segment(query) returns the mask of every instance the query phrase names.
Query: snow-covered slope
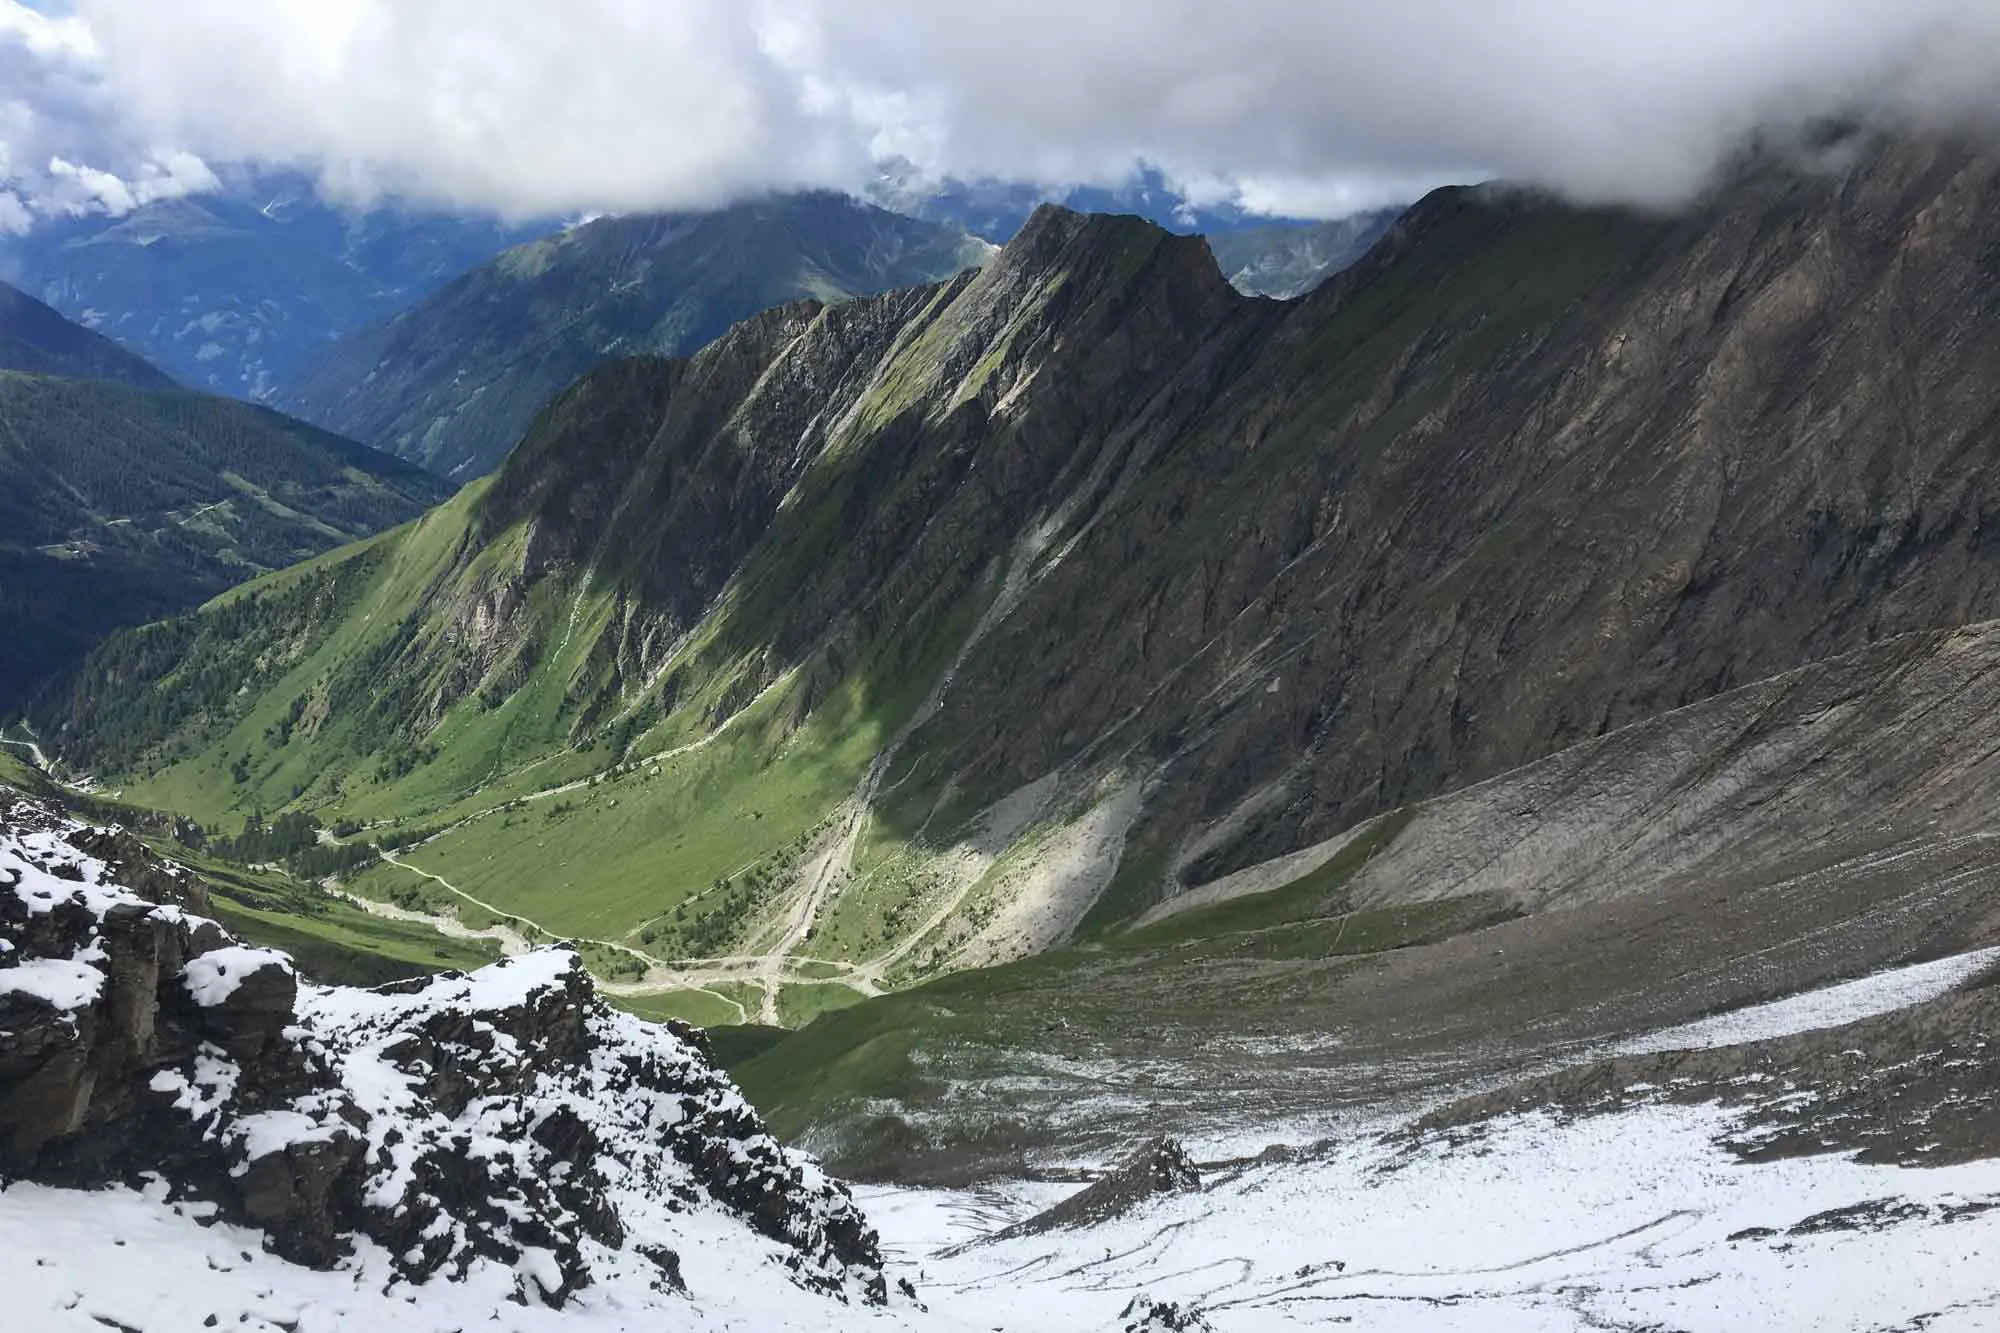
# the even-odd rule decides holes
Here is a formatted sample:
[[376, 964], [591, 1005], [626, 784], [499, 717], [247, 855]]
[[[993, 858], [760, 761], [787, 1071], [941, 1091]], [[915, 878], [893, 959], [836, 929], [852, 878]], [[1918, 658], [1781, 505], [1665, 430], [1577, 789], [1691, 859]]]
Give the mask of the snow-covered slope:
[[[204, 886], [117, 832], [80, 828], [44, 805], [0, 794], [0, 1327], [31, 1330], [520, 1331], [627, 1329], [1239, 1332], [1334, 1325], [1377, 1330], [1974, 1330], [2000, 1327], [2000, 1163], [1993, 1151], [2000, 1002], [1989, 951], [1923, 964], [1656, 1034], [1448, 1106], [1355, 1122], [1339, 1138], [1198, 1164], [1163, 1140], [1089, 1186], [1021, 1182], [962, 1192], [842, 1187], [771, 1138], [688, 1029], [653, 1026], [605, 1008], [570, 952], [547, 950], [476, 972], [367, 992], [303, 984], [283, 956], [238, 945], [200, 916]], [[1235, 1124], [1218, 1139], [1253, 1139], [1258, 1126]]]
[[2000, 1327], [2000, 1162], [1924, 1170], [1863, 1165], [1831, 1155], [1745, 1165], [1718, 1144], [1743, 1126], [1721, 1107], [1653, 1104], [1574, 1120], [1541, 1113], [1504, 1117], [1469, 1133], [1358, 1134], [1343, 1143], [1214, 1172], [1201, 1191], [1164, 1194], [1091, 1227], [981, 1240], [1062, 1198], [1066, 1186], [1026, 1185], [981, 1194], [863, 1188], [859, 1199], [882, 1228], [892, 1267], [918, 1283], [926, 1309], [901, 1300], [890, 1310], [829, 1303], [776, 1280], [716, 1213], [671, 1218], [671, 1236], [690, 1260], [688, 1295], [660, 1292], [629, 1271], [610, 1274], [560, 1311], [514, 1303], [514, 1275], [499, 1265], [476, 1265], [465, 1281], [400, 1284], [392, 1257], [369, 1245], [337, 1272], [313, 1272], [259, 1252], [259, 1236], [226, 1225], [200, 1226], [209, 1209], [167, 1203], [165, 1186], [87, 1194], [19, 1184], [0, 1192], [0, 1275], [28, 1328], [99, 1333], [109, 1324], [155, 1332], [219, 1325], [257, 1330], [591, 1330], [607, 1328], [1038, 1330], [1121, 1330], [1135, 1298], [1179, 1306], [1218, 1333], [1328, 1326], [1427, 1333], [1664, 1328], [1692, 1332], [1915, 1329], [1956, 1333]]
[[[360, 1290], [464, 1314], [463, 1301], [555, 1308], [734, 1300], [746, 1286], [785, 1288], [777, 1309], [882, 1304], [889, 1296], [874, 1233], [844, 1188], [777, 1142], [707, 1055], [699, 1033], [640, 1022], [602, 1004], [574, 952], [554, 948], [478, 971], [373, 991], [303, 985], [283, 954], [241, 946], [200, 915], [204, 886], [119, 833], [78, 827], [44, 805], [0, 791], [0, 1178], [52, 1185], [145, 1186], [146, 1192], [76, 1200], [15, 1184], [6, 1194], [10, 1239], [0, 1253], [17, 1290], [27, 1254], [68, 1215], [119, 1217], [158, 1234], [180, 1216], [259, 1229], [225, 1246], [345, 1275], [300, 1277], [304, 1292]], [[90, 1247], [65, 1244], [34, 1267], [62, 1267]], [[110, 1300], [137, 1298], [123, 1280], [92, 1285]], [[182, 1327], [159, 1312], [121, 1327]], [[163, 1238], [158, 1256], [186, 1248]]]
[[1230, 1169], [1200, 1193], [1162, 1196], [1101, 1227], [965, 1245], [1047, 1201], [1046, 1189], [996, 1196], [863, 1190], [862, 1201], [881, 1226], [892, 1257], [917, 1265], [933, 1310], [969, 1321], [984, 1308], [1006, 1329], [1109, 1330], [1136, 1294], [1197, 1309], [1217, 1333], [1336, 1325], [1379, 1332], [1672, 1329], [1686, 1333], [1923, 1328], [1931, 1332], [2000, 1328], [2000, 1162], [1922, 1171], [1819, 1157], [1743, 1165], [1716, 1144], [1736, 1123], [1718, 1107], [1651, 1106], [1567, 1121], [1542, 1113], [1502, 1118], [1469, 1135], [1431, 1135], [1413, 1143], [1371, 1133], [1302, 1156]]

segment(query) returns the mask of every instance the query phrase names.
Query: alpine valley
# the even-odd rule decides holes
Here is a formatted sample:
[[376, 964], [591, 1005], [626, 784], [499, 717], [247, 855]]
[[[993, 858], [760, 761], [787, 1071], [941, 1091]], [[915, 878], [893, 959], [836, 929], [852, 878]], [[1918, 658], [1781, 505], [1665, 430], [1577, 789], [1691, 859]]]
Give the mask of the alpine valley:
[[[996, 253], [957, 230], [814, 195], [700, 218], [606, 218], [510, 252], [375, 329], [334, 344], [294, 404], [469, 484], [409, 521], [260, 575], [180, 614], [113, 633], [27, 705], [34, 767], [1, 768], [0, 1032], [0, 1264], [37, 1327], [1205, 1329], [1981, 1329], [2000, 1321], [2000, 760], [2000, 152], [1983, 138], [1854, 135], [1810, 162], [1751, 155], [1701, 201], [1672, 213], [1589, 207], [1506, 186], [1440, 189], [1403, 214], [1215, 247], [1140, 219], [1041, 206]], [[628, 321], [604, 289], [669, 274]], [[368, 975], [372, 922], [400, 980]]]
[[0, 610], [8, 635], [0, 660], [0, 716], [14, 722], [28, 696], [62, 670], [73, 668], [108, 632], [190, 609], [233, 584], [405, 522], [448, 495], [448, 488], [416, 468], [259, 407], [184, 391], [153, 366], [14, 289], [0, 286]]

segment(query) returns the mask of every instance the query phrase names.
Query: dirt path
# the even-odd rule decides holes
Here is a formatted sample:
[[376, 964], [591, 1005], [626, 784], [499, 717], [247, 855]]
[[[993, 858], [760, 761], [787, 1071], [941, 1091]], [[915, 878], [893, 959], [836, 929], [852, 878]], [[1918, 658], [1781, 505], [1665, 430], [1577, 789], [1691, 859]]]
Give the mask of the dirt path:
[[368, 914], [385, 919], [424, 925], [449, 938], [472, 941], [489, 940], [499, 943], [504, 956], [515, 957], [531, 951], [533, 947], [525, 937], [503, 925], [496, 925], [482, 929], [470, 928], [453, 916], [415, 911], [346, 891], [329, 884], [323, 886], [327, 892], [357, 907]]
[[47, 758], [38, 745], [31, 741], [8, 738], [0, 741], [0, 745], [23, 751], [32, 767], [45, 774], [49, 772]]
[[53, 763], [39, 745], [32, 731], [24, 721], [18, 724], [23, 740], [4, 735], [4, 731], [0, 731], [0, 744], [25, 750], [32, 765], [44, 774], [53, 775]]

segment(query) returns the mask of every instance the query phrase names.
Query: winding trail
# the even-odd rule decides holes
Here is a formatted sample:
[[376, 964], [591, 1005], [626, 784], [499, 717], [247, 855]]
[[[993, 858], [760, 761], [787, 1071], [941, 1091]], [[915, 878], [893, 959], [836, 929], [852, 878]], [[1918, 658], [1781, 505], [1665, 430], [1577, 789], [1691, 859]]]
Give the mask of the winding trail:
[[[570, 935], [500, 908], [465, 891], [442, 876], [407, 862], [399, 853], [377, 849], [382, 862], [432, 882], [464, 902], [496, 918], [494, 926], [471, 928], [454, 914], [417, 911], [372, 899], [329, 885], [329, 891], [369, 913], [388, 919], [424, 924], [451, 938], [497, 940], [507, 956], [516, 956], [537, 947], [527, 931], [543, 939], [565, 939], [626, 955], [645, 965], [645, 976], [639, 981], [599, 980], [605, 994], [630, 998], [690, 991], [705, 994], [736, 1011], [738, 1022], [776, 1021], [775, 988], [788, 984], [852, 984], [843, 976], [824, 977], [806, 969], [828, 966], [852, 971], [853, 965], [831, 960], [788, 958], [776, 960], [784, 965], [772, 970], [773, 957], [765, 954], [727, 956], [671, 962], [619, 942]], [[755, 985], [764, 991], [760, 1015], [767, 1010], [772, 1017], [753, 1020], [747, 1007], [734, 997], [711, 988], [724, 983]], [[322, 829], [321, 843], [338, 844]], [[856, 986], [863, 994], [876, 993]]]
[[533, 947], [525, 937], [505, 926], [497, 924], [483, 929], [474, 929], [452, 916], [415, 911], [347, 891], [328, 882], [321, 885], [330, 894], [353, 905], [369, 915], [395, 921], [424, 925], [449, 938], [471, 941], [490, 940], [500, 945], [503, 956], [516, 957], [530, 952]]
[[25, 751], [32, 766], [43, 773], [48, 773], [50, 768], [47, 756], [33, 740], [0, 739], [0, 745], [17, 748]]

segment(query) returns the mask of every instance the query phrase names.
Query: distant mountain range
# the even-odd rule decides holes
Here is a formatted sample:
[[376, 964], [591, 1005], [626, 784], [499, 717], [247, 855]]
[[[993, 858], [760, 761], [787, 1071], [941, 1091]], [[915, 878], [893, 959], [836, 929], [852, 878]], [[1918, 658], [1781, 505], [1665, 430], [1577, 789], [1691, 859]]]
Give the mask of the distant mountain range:
[[160, 372], [10, 288], [0, 287], [0, 626], [0, 716], [10, 716], [32, 689], [82, 657], [107, 631], [187, 609], [234, 584], [410, 519], [445, 496], [449, 488], [417, 468], [259, 407], [178, 389]]
[[1230, 279], [1250, 294], [1295, 296], [1356, 259], [1394, 214], [1372, 214], [1331, 224], [1274, 223], [1231, 206], [1196, 207], [1151, 171], [1120, 187], [1050, 190], [1011, 182], [932, 182], [892, 166], [869, 191], [881, 209], [825, 193], [778, 196], [705, 213], [609, 217], [564, 230], [385, 207], [353, 214], [320, 202], [308, 182], [288, 175], [244, 181], [216, 194], [156, 202], [118, 218], [99, 215], [58, 220], [0, 246], [0, 273], [66, 316], [154, 363], [186, 387], [270, 404], [460, 480], [490, 470], [547, 400], [608, 356], [692, 353], [740, 318], [801, 297], [832, 300], [936, 280], [984, 258], [977, 236], [1003, 242], [1047, 199], [1081, 211], [1137, 214], [1177, 232], [1208, 234]]
[[1394, 207], [1321, 223], [1283, 224], [1208, 234], [1207, 239], [1222, 271], [1234, 287], [1246, 294], [1288, 299], [1305, 294], [1330, 277], [1356, 264], [1385, 234], [1404, 210]]
[[139, 353], [191, 388], [249, 399], [262, 398], [304, 358], [333, 338], [391, 314], [511, 245], [548, 231], [548, 225], [509, 226], [487, 219], [410, 212], [387, 207], [354, 214], [322, 203], [302, 178], [280, 177], [246, 181], [222, 193], [155, 202], [118, 218], [100, 214], [53, 221], [0, 245], [0, 276], [77, 321]]
[[1053, 186], [1016, 181], [933, 178], [906, 161], [891, 159], [862, 193], [878, 205], [909, 216], [953, 223], [991, 242], [1004, 243], [1013, 237], [1041, 205], [1054, 204], [1076, 212], [1138, 216], [1176, 234], [1218, 235], [1292, 225], [1296, 220], [1251, 213], [1232, 203], [1198, 204], [1173, 187], [1156, 168], [1139, 168], [1123, 185]]
[[983, 262], [992, 248], [953, 225], [918, 221], [832, 193], [773, 196], [711, 212], [608, 217], [514, 248], [391, 318], [328, 345], [307, 359], [271, 401], [290, 412], [460, 480], [495, 468], [545, 403], [603, 361], [625, 355], [693, 353], [742, 318], [802, 298], [829, 302], [942, 279]]

